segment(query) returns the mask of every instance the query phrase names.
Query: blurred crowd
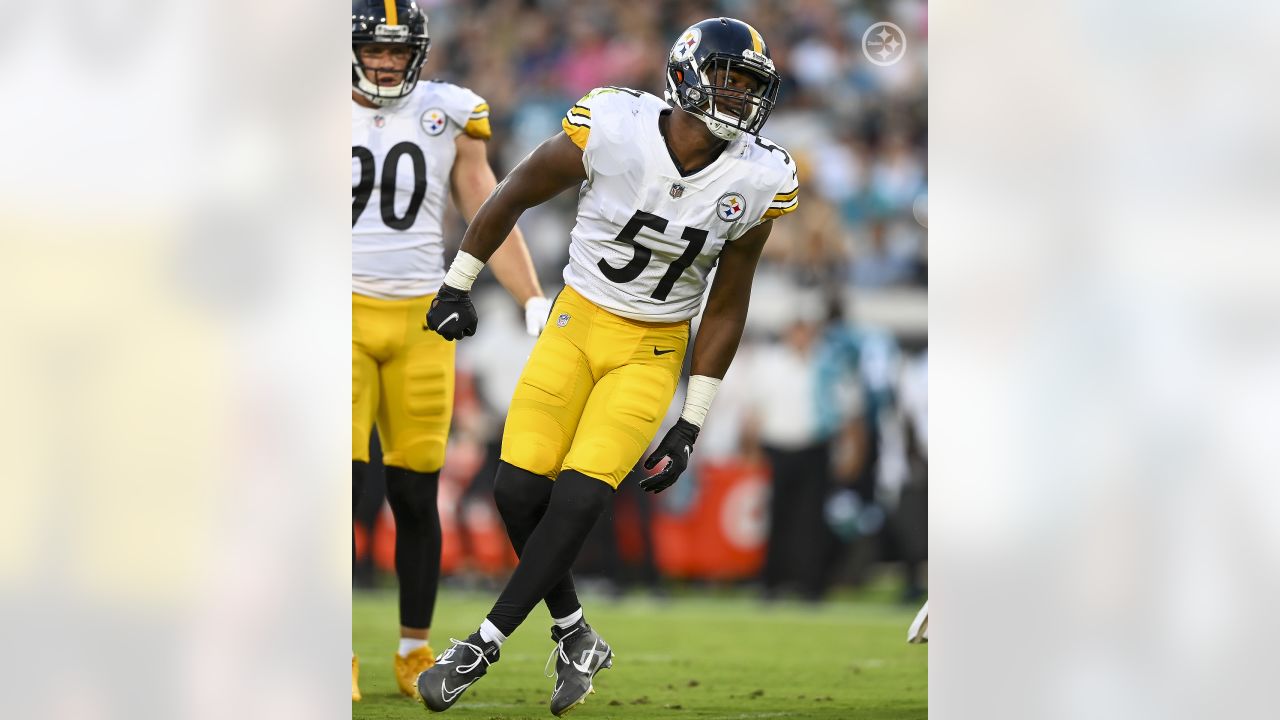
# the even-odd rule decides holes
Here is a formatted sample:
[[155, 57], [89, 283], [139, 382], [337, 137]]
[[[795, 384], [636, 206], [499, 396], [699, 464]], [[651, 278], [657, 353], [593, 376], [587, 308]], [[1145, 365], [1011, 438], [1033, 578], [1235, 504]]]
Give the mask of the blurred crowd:
[[[653, 538], [654, 515], [677, 515], [697, 505], [707, 468], [738, 468], [735, 478], [765, 478], [758, 500], [727, 509], [768, 540], [755, 575], [767, 597], [821, 598], [836, 584], [862, 581], [885, 560], [900, 564], [903, 597], [912, 601], [923, 593], [927, 540], [927, 13], [925, 0], [727, 0], [712, 3], [536, 0], [419, 0], [428, 14], [432, 46], [424, 75], [468, 86], [487, 99], [492, 109], [491, 161], [500, 178], [538, 143], [558, 132], [564, 110], [593, 87], [616, 84], [662, 95], [668, 47], [684, 28], [707, 17], [726, 15], [746, 20], [763, 34], [784, 82], [778, 105], [762, 134], [787, 148], [799, 166], [800, 210], [776, 222], [756, 278], [746, 336], [699, 439], [693, 470], [672, 489], [652, 501], [624, 483], [615, 516], [636, 533], [601, 529], [602, 557], [584, 552], [579, 571], [597, 571], [612, 581], [657, 583], [663, 564], [662, 537]], [[524, 335], [519, 311], [489, 278], [476, 286], [481, 329], [459, 348], [459, 400], [447, 473], [468, 457], [464, 496], [482, 499], [493, 475], [488, 470], [509, 398], [533, 341]], [[577, 196], [567, 193], [525, 214], [520, 222], [548, 296], [559, 290]], [[902, 60], [890, 66], [873, 65], [862, 52], [863, 33], [878, 21], [894, 22], [907, 36]], [[452, 254], [465, 228], [456, 213], [446, 230]], [[682, 404], [678, 393], [669, 423]], [[639, 555], [639, 564], [618, 561]]]

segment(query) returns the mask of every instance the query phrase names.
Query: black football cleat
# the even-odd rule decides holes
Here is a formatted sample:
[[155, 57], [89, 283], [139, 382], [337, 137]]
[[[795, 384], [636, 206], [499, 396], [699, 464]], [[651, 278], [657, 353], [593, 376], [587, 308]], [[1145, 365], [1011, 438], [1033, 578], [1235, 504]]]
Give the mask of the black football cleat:
[[562, 716], [578, 705], [584, 703], [587, 695], [594, 692], [593, 678], [600, 670], [612, 667], [613, 653], [609, 645], [584, 620], [580, 620], [566, 630], [553, 625], [551, 635], [557, 646], [551, 655], [556, 659], [556, 683], [550, 703], [550, 710], [557, 717]]
[[417, 676], [416, 687], [424, 705], [431, 711], [440, 712], [448, 709], [460, 698], [464, 691], [487, 673], [488, 666], [499, 659], [500, 652], [497, 644], [484, 642], [477, 631], [463, 641], [451, 639], [453, 645], [436, 660], [434, 665]]

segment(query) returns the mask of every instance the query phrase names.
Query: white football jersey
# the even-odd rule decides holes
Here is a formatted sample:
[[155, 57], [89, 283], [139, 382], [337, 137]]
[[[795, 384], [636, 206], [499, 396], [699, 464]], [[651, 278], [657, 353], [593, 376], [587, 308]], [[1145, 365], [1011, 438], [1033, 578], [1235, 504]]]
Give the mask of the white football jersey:
[[482, 98], [468, 89], [442, 82], [421, 82], [409, 96], [392, 106], [369, 109], [352, 101], [352, 280], [354, 293], [386, 299], [417, 297], [436, 292], [444, 279], [442, 226], [456, 152], [455, 139], [460, 132], [483, 139], [489, 138], [488, 106]]
[[565, 132], [581, 149], [588, 178], [581, 187], [576, 224], [571, 232], [570, 261], [564, 272], [565, 283], [604, 309], [630, 319], [654, 322], [672, 322], [690, 319], [698, 313], [709, 275], [725, 246], [761, 222], [794, 211], [799, 202], [795, 163], [785, 150], [765, 139], [745, 133], [728, 145], [714, 162], [695, 173], [683, 177], [659, 132], [659, 114], [670, 106], [653, 95], [623, 88], [598, 88], [570, 109], [562, 122]]

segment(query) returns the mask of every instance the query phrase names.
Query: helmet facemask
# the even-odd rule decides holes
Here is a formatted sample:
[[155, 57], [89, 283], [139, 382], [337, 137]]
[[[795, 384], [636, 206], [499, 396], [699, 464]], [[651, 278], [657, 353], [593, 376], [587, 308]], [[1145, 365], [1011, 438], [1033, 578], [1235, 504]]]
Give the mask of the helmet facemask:
[[[412, 35], [405, 25], [377, 25], [372, 32], [353, 34], [352, 51], [352, 85], [354, 90], [374, 104], [381, 106], [389, 105], [411, 93], [416, 86], [421, 70], [427, 59], [430, 42], [429, 37]], [[412, 51], [400, 82], [392, 85], [382, 85], [374, 81], [378, 74], [392, 71], [367, 67], [361, 58], [360, 48], [373, 45], [406, 46]]]

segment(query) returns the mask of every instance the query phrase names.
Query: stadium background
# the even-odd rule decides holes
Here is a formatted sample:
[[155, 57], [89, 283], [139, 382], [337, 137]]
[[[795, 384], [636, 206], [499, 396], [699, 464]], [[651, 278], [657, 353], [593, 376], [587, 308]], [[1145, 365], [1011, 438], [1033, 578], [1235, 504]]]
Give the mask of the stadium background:
[[[556, 1], [426, 2], [432, 49], [423, 75], [466, 85], [490, 101], [494, 134], [489, 156], [500, 179], [539, 142], [557, 132], [563, 111], [591, 88], [604, 85], [627, 86], [661, 95], [666, 53], [672, 38], [696, 20], [724, 14], [746, 19], [762, 31], [785, 82], [778, 106], [762, 134], [788, 148], [799, 166], [802, 210], [776, 223], [756, 279], [747, 334], [701, 437], [691, 471], [672, 489], [652, 499], [627, 482], [575, 567], [584, 584], [613, 594], [638, 586], [665, 593], [678, 581], [728, 583], [813, 601], [870, 582], [891, 587], [896, 599], [913, 603], [925, 592], [927, 467], [927, 11], [923, 0], [880, 2], [564, 2]], [[508, 399], [533, 340], [524, 335], [519, 311], [487, 273], [476, 287], [481, 323], [477, 336], [460, 345], [458, 404], [441, 489], [446, 587], [493, 586], [514, 563], [490, 495], [493, 462]], [[547, 296], [560, 289], [576, 197], [568, 192], [520, 219]], [[392, 564], [393, 523], [375, 479], [357, 510], [357, 588], [385, 587]], [[819, 500], [790, 510], [794, 565], [812, 564], [818, 578], [776, 577], [762, 588], [771, 486], [783, 494], [821, 493]], [[883, 68], [866, 61], [861, 42], [867, 27], [887, 19], [904, 29], [910, 46], [900, 62]], [[770, 457], [812, 450], [826, 467], [810, 477], [770, 473]], [[809, 373], [809, 399], [798, 399], [791, 384], [776, 382], [779, 367]], [[455, 211], [447, 226], [448, 254], [455, 252], [464, 227]], [[681, 404], [683, 388], [672, 405], [671, 423]]]

